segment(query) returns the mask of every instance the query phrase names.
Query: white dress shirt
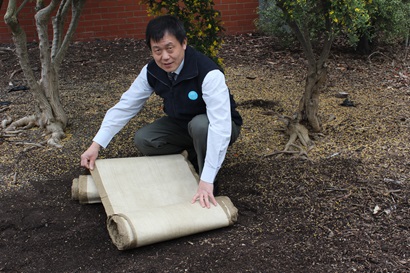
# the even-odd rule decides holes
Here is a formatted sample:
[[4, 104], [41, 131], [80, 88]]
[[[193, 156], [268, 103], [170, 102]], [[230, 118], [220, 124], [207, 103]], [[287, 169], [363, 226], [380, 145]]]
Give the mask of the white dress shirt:
[[[231, 136], [232, 123], [231, 116], [229, 91], [225, 81], [225, 75], [219, 70], [212, 70], [205, 76], [202, 86], [203, 99], [206, 104], [206, 113], [210, 123], [209, 125], [207, 141], [207, 148], [204, 166], [201, 175], [201, 180], [209, 183], [213, 182], [224, 160]], [[122, 95], [120, 101], [113, 107], [108, 110], [104, 118], [100, 128], [93, 140], [104, 148], [106, 148], [112, 139], [127, 123], [132, 118], [139, 113], [145, 103], [154, 91], [147, 81], [147, 65], [145, 65], [138, 76], [127, 91]]]

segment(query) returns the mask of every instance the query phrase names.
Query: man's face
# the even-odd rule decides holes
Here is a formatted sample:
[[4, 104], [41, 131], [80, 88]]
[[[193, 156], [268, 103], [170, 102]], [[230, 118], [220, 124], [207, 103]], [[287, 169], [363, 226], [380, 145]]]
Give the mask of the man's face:
[[154, 59], [158, 66], [167, 72], [172, 72], [176, 70], [184, 59], [185, 50], [187, 45], [187, 40], [185, 39], [182, 45], [178, 41], [175, 36], [165, 33], [164, 37], [158, 42], [151, 41], [151, 51]]

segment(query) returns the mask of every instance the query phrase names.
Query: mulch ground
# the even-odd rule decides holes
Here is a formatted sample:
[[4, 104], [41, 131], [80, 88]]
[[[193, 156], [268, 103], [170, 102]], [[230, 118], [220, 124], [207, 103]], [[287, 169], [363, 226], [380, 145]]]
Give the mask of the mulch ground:
[[[71, 199], [71, 184], [73, 179], [87, 172], [79, 166], [79, 156], [89, 145], [105, 113], [121, 96], [150, 57], [142, 41], [122, 40], [106, 42], [73, 43], [61, 69], [61, 100], [70, 119], [62, 149], [37, 145], [47, 138], [39, 128], [27, 130], [12, 138], [0, 133], [0, 250], [0, 272], [410, 272], [410, 140], [410, 67], [403, 48], [382, 48], [369, 56], [361, 56], [335, 47], [328, 63], [329, 70], [328, 83], [321, 95], [320, 114], [323, 127], [321, 134], [313, 136], [315, 146], [305, 159], [292, 155], [266, 156], [284, 148], [289, 138], [281, 131], [283, 125], [271, 112], [291, 116], [296, 109], [304, 87], [305, 63], [301, 50], [280, 48], [274, 39], [257, 35], [227, 36], [220, 55], [224, 60], [227, 80], [245, 122], [239, 140], [229, 149], [225, 163], [219, 174], [220, 194], [229, 196], [239, 210], [238, 222], [233, 226], [127, 251], [118, 251], [111, 242], [105, 225], [106, 215], [102, 205], [82, 205]], [[0, 119], [21, 117], [34, 111], [33, 95], [28, 91], [9, 91], [14, 86], [25, 86], [24, 77], [18, 70], [18, 63], [12, 51], [0, 50]], [[132, 145], [133, 132], [141, 126], [161, 116], [161, 102], [156, 98], [151, 98], [143, 111], [124, 128], [100, 156], [105, 158], [138, 156], [139, 152]], [[34, 73], [39, 73], [37, 44], [29, 44]], [[339, 92], [348, 93], [353, 106], [342, 106], [344, 99], [336, 97]]]

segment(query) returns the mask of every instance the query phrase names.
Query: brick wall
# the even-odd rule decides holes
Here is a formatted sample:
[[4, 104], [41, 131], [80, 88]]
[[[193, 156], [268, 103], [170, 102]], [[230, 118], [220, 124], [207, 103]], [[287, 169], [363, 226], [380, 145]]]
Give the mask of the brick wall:
[[[128, 38], [143, 39], [145, 34], [145, 28], [149, 18], [147, 17], [145, 5], [141, 5], [139, 0], [87, 0], [85, 7], [82, 14], [74, 40], [81, 41], [100, 39], [108, 40], [118, 38]], [[223, 24], [226, 30], [225, 33], [229, 35], [251, 32], [255, 30], [254, 21], [257, 17], [256, 10], [260, 0], [214, 0], [215, 5], [215, 9], [221, 11]], [[29, 42], [37, 40], [37, 34], [35, 30], [34, 13], [35, 0], [31, 3], [28, 3], [19, 16], [19, 20], [25, 31]], [[8, 4], [8, 0], [4, 0], [2, 8], [0, 11], [0, 43], [11, 43], [11, 33], [3, 19]]]

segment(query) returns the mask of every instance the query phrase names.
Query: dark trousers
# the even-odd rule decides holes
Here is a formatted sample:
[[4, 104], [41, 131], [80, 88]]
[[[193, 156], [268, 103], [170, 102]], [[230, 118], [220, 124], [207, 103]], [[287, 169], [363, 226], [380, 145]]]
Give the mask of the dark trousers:
[[[209, 123], [209, 121], [205, 113], [194, 117], [189, 123], [174, 119], [167, 116], [161, 118], [141, 128], [135, 133], [134, 142], [138, 150], [145, 155], [157, 155], [176, 154], [186, 150], [188, 151], [188, 159], [192, 162], [194, 166], [197, 165], [199, 175], [201, 174], [204, 164], [207, 146], [207, 138]], [[239, 135], [241, 127], [232, 122], [232, 131], [230, 145], [235, 142]]]

